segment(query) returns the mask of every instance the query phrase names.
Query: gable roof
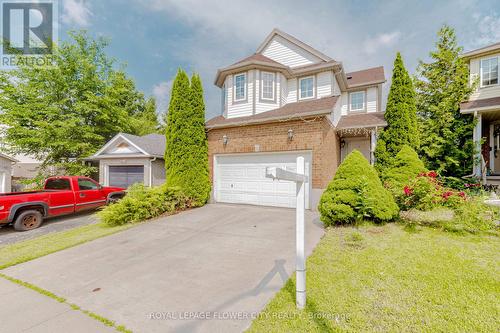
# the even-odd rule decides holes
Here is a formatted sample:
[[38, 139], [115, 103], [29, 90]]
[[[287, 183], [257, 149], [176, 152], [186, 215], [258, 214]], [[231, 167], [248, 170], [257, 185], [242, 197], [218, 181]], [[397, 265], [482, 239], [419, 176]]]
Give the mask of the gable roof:
[[0, 158], [3, 158], [11, 161], [12, 162], [20, 162], [14, 158], [7, 155], [1, 152], [0, 153]]
[[239, 61], [238, 61], [230, 66], [238, 65], [242, 63], [249, 62], [266, 62], [272, 65], [281, 66], [285, 66], [261, 54], [254, 54]]
[[498, 42], [484, 47], [469, 51], [462, 54], [461, 57], [466, 58], [471, 58], [475, 56], [484, 55], [496, 52], [500, 52], [500, 42]]
[[222, 116], [218, 116], [211, 119], [206, 122], [206, 128], [210, 129], [228, 127], [242, 126], [270, 122], [285, 121], [302, 118], [330, 114], [340, 96], [331, 96], [313, 100], [289, 103], [279, 108], [269, 111], [249, 116], [233, 118], [226, 118]]
[[310, 46], [296, 38], [276, 28], [275, 27], [272, 31], [261, 44], [256, 51], [257, 54], [262, 53], [265, 48], [268, 44], [273, 38], [273, 37], [277, 35], [296, 45], [314, 55], [324, 61], [329, 61], [334, 60], [329, 57], [321, 52]]
[[378, 67], [376, 67], [358, 71], [346, 73], [348, 88], [355, 87], [366, 85], [386, 82], [383, 65]]
[[163, 158], [166, 146], [166, 139], [164, 135], [156, 134], [150, 134], [143, 136], [138, 136], [126, 133], [119, 133], [110, 140], [98, 151], [93, 155], [92, 155], [90, 159], [102, 155], [104, 151], [108, 148], [114, 143], [120, 139], [128, 143], [134, 147], [141, 152], [144, 156], [149, 157], [156, 157]]

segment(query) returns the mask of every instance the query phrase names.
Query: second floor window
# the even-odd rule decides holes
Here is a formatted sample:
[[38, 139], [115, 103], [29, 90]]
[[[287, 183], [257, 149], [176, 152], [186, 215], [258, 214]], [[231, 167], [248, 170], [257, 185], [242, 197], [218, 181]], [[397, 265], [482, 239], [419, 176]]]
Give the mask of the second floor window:
[[237, 101], [245, 100], [246, 98], [246, 75], [247, 74], [243, 73], [241, 74], [235, 75], [235, 81], [234, 86], [235, 90], [234, 94], [235, 94], [234, 100]]
[[275, 99], [274, 98], [274, 73], [264, 72], [262, 72], [262, 99], [271, 100]]
[[365, 108], [365, 92], [363, 91], [357, 91], [359, 92], [354, 92], [350, 93], [350, 111], [363, 111]]
[[305, 99], [314, 97], [314, 77], [310, 76], [312, 77], [309, 77], [301, 78], [299, 82], [300, 95], [300, 99]]
[[485, 59], [481, 60], [481, 85], [482, 87], [499, 84], [498, 83], [498, 57], [494, 57], [494, 58]]

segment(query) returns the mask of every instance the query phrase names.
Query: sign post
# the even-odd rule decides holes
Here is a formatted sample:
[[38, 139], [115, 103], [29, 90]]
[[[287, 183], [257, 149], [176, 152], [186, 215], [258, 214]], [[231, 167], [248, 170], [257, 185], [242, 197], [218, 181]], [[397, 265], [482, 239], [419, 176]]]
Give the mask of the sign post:
[[306, 277], [305, 254], [305, 184], [308, 180], [308, 178], [305, 174], [305, 161], [303, 156], [298, 156], [296, 162], [296, 172], [287, 171], [281, 168], [266, 168], [266, 177], [281, 180], [296, 182], [296, 302], [297, 308], [302, 309], [305, 307], [306, 301]]

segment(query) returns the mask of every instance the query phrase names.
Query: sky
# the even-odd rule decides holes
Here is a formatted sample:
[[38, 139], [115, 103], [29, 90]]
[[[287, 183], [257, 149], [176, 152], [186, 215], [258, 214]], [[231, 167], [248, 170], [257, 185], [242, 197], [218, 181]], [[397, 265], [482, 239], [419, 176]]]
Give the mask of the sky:
[[[65, 39], [69, 30], [86, 29], [94, 37], [103, 36], [111, 40], [106, 53], [116, 59], [118, 64], [125, 64], [128, 75], [135, 80], [137, 87], [147, 96], [155, 96], [160, 113], [167, 109], [171, 85], [178, 68], [183, 68], [189, 73], [199, 73], [204, 83], [207, 119], [220, 114], [220, 91], [213, 83], [217, 69], [227, 66], [252, 54], [275, 26], [344, 64], [346, 72], [383, 65], [389, 82], [396, 52], [400, 50], [409, 72], [414, 73], [419, 60], [426, 60], [436, 41], [436, 33], [444, 23], [455, 27], [460, 45], [469, 50], [500, 41], [500, 0], [477, 0], [363, 1], [357, 0], [331, 1], [227, 0], [213, 1], [197, 0], [61, 0], [59, 9], [61, 21], [59, 37]], [[390, 84], [385, 84], [385, 96]]]

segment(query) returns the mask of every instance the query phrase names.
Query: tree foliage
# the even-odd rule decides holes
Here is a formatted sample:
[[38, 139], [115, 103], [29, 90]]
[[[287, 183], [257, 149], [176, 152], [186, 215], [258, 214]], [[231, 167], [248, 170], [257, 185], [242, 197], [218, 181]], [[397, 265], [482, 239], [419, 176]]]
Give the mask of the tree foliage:
[[[53, 165], [59, 166], [71, 173], [80, 174], [88, 174], [92, 169], [82, 165], [82, 159], [92, 154], [120, 131], [138, 135], [137, 128], [144, 129], [145, 100], [142, 94], [136, 90], [134, 83], [122, 71], [113, 69], [114, 61], [105, 55], [105, 49], [108, 44], [104, 39], [93, 40], [84, 32], [71, 32], [69, 41], [62, 42], [54, 54], [52, 67], [33, 67], [21, 64], [16, 70], [0, 71], [0, 89], [2, 97], [0, 101], [0, 123], [7, 125], [4, 139], [13, 152], [31, 155], [43, 161], [44, 166]], [[154, 126], [148, 125], [149, 130]], [[154, 121], [151, 117], [148, 122]]]
[[377, 222], [393, 220], [397, 215], [399, 210], [392, 196], [383, 186], [375, 170], [359, 151], [355, 150], [349, 154], [339, 167], [332, 181], [322, 195], [318, 208], [321, 214], [321, 220], [327, 225], [346, 224], [351, 223], [357, 220], [370, 219]]
[[167, 185], [180, 187], [189, 198], [193, 199], [193, 205], [202, 205], [207, 202], [210, 194], [210, 184], [208, 166], [208, 145], [205, 130], [205, 108], [201, 78], [195, 74], [190, 81], [187, 75], [183, 70], [179, 70], [173, 84], [167, 119], [165, 163], [166, 167]]
[[458, 46], [454, 29], [446, 25], [439, 30], [435, 51], [430, 52], [431, 61], [427, 63], [421, 61], [417, 70], [417, 78], [416, 83], [418, 112], [422, 119], [422, 140], [420, 153], [427, 167], [444, 175], [462, 176], [471, 172], [473, 161], [474, 146], [472, 140], [472, 136], [474, 124], [473, 117], [460, 114], [460, 102], [467, 100], [475, 86], [469, 84], [469, 72], [467, 64], [460, 56], [462, 48]]
[[376, 159], [376, 167], [379, 172], [390, 165], [392, 159], [401, 149], [405, 144], [415, 149], [419, 149], [420, 141], [417, 120], [417, 111], [415, 99], [415, 91], [413, 85], [412, 80], [405, 67], [400, 53], [398, 51], [394, 64], [391, 87], [388, 98], [385, 115], [384, 115], [388, 125], [379, 135], [375, 153]]

